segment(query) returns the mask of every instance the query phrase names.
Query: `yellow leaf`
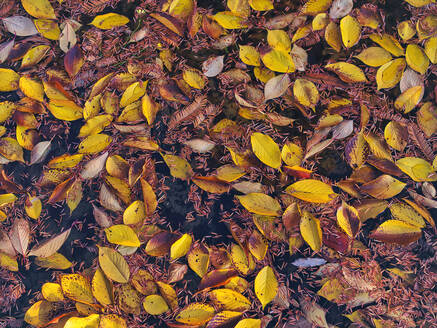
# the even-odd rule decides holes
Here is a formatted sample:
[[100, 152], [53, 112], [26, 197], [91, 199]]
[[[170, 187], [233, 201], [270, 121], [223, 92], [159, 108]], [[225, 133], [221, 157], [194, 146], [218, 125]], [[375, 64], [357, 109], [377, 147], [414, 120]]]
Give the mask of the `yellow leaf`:
[[437, 177], [435, 174], [431, 176], [431, 174], [436, 171], [428, 162], [421, 158], [413, 157], [405, 157], [396, 161], [396, 165], [406, 174], [412, 178], [415, 181], [421, 182], [426, 181], [436, 181]]
[[36, 327], [43, 327], [47, 325], [52, 320], [56, 310], [56, 304], [52, 303], [45, 300], [41, 300], [33, 304], [26, 312], [24, 316], [24, 321], [29, 324]]
[[221, 308], [224, 310], [234, 311], [238, 311], [242, 312], [250, 309], [251, 303], [247, 298], [238, 292], [231, 289], [223, 288], [221, 289], [216, 289], [212, 291], [208, 294], [212, 301], [216, 306]]
[[26, 52], [27, 53], [23, 56], [21, 65], [21, 69], [33, 66], [34, 65], [41, 61], [50, 49], [50, 46], [45, 45], [41, 45], [32, 48]]
[[301, 14], [304, 15], [316, 16], [318, 13], [325, 12], [330, 8], [332, 1], [333, 0], [308, 0], [304, 5], [301, 10]]
[[75, 301], [88, 304], [93, 304], [93, 297], [90, 283], [87, 278], [82, 275], [78, 274], [67, 274], [61, 276], [61, 284], [62, 290], [65, 296]]
[[52, 283], [48, 282], [49, 283], [44, 283], [41, 288], [41, 292], [43, 296], [47, 301], [54, 302], [63, 301], [64, 297], [61, 286], [60, 285], [56, 283]]
[[191, 14], [193, 13], [194, 5], [194, 1], [192, 0], [172, 0], [170, 4], [168, 11], [171, 16], [178, 18], [184, 21], [186, 21]]
[[193, 176], [193, 171], [189, 163], [184, 159], [178, 156], [174, 155], [161, 154], [165, 162], [169, 168], [170, 169], [170, 173], [173, 177], [178, 178], [183, 180], [187, 180]]
[[255, 319], [247, 318], [249, 319], [244, 319], [238, 322], [236, 326], [233, 328], [261, 328], [261, 320], [259, 319]]
[[394, 197], [402, 191], [406, 185], [406, 184], [394, 178], [389, 175], [384, 174], [379, 177], [364, 184], [360, 187], [360, 191], [362, 191], [370, 195], [375, 198], [380, 199], [386, 199]]
[[260, 301], [262, 305], [263, 309], [264, 309], [266, 305], [272, 301], [276, 297], [278, 290], [278, 283], [272, 268], [270, 266], [266, 266], [260, 270], [255, 279], [254, 284], [255, 293], [257, 297]]
[[48, 166], [49, 168], [58, 169], [62, 169], [75, 167], [83, 158], [84, 154], [74, 154], [72, 155], [66, 154], [56, 157], [49, 161]]
[[422, 228], [425, 227], [425, 222], [423, 217], [415, 210], [410, 206], [403, 202], [397, 202], [389, 206], [391, 214], [394, 219], [407, 223], [416, 227]]
[[264, 83], [265, 83], [271, 79], [271, 78], [275, 77], [275, 73], [268, 69], [267, 68], [255, 67], [254, 70], [254, 74], [257, 79]]
[[323, 29], [331, 22], [327, 13], [320, 13], [316, 15], [312, 21], [312, 30], [314, 31], [318, 31]]
[[321, 296], [325, 298], [330, 301], [336, 301], [341, 294], [342, 294], [344, 289], [342, 285], [340, 283], [338, 279], [334, 278], [332, 278], [325, 282], [317, 293], [317, 295]]
[[[36, 28], [41, 35], [46, 38], [50, 40], [59, 40], [61, 32], [59, 27], [57, 23], [55, 21], [48, 19], [35, 19], [34, 22]], [[79, 66], [78, 71], [80, 68]]]
[[262, 61], [266, 67], [272, 71], [283, 73], [295, 72], [295, 66], [292, 58], [290, 54], [280, 51], [272, 49], [268, 52], [262, 55], [261, 56]]
[[207, 327], [225, 327], [234, 325], [237, 320], [241, 319], [243, 313], [234, 311], [222, 311], [218, 313], [217, 313], [208, 323]]
[[90, 93], [89, 98], [90, 99], [92, 99], [96, 96], [103, 92], [110, 82], [114, 75], [114, 73], [110, 73], [106, 75], [98, 80], [93, 86]]
[[192, 241], [192, 237], [188, 234], [184, 234], [177, 240], [173, 243], [170, 249], [170, 256], [173, 260], [184, 256], [187, 254], [191, 247]]
[[72, 121], [77, 120], [83, 118], [83, 109], [70, 100], [57, 100], [53, 99], [48, 103], [48, 108], [54, 117], [61, 120], [68, 121]]
[[437, 132], [437, 107], [431, 102], [426, 102], [426, 103], [422, 105], [420, 109], [417, 113], [417, 122], [421, 129], [429, 139], [435, 132]]
[[300, 227], [300, 232], [302, 236], [306, 243], [310, 246], [313, 251], [317, 252], [321, 249], [322, 243], [322, 231], [320, 227], [320, 221], [317, 219], [310, 213], [306, 211], [303, 211], [301, 216]]
[[141, 311], [141, 303], [140, 294], [129, 284], [122, 284], [117, 286], [118, 304], [121, 310], [126, 313], [137, 315], [139, 315]]
[[380, 47], [369, 47], [361, 51], [361, 53], [354, 57], [362, 61], [365, 64], [372, 67], [378, 67], [383, 65], [392, 60], [392, 57], [390, 53], [384, 49]]
[[0, 251], [0, 267], [2, 267], [10, 271], [12, 271], [17, 272], [19, 269], [17, 260], [13, 257]]
[[73, 266], [73, 264], [61, 254], [57, 253], [45, 258], [41, 257], [37, 257], [35, 260], [35, 264], [43, 268], [48, 268], [58, 270], [65, 270]]
[[397, 26], [397, 30], [399, 35], [404, 41], [408, 41], [410, 39], [416, 34], [416, 31], [412, 22], [408, 20], [407, 21], [403, 21], [398, 24]]
[[401, 94], [396, 100], [394, 104], [396, 109], [404, 111], [404, 113], [408, 113], [415, 108], [420, 101], [423, 95], [424, 91], [424, 86], [419, 85], [408, 89]]
[[37, 80], [24, 76], [20, 78], [19, 83], [20, 90], [28, 97], [37, 101], [42, 102], [44, 101], [44, 88], [41, 82]]
[[414, 70], [421, 74], [425, 74], [429, 66], [429, 60], [428, 58], [422, 49], [422, 48], [415, 44], [409, 44], [406, 49], [406, 53], [405, 58], [408, 65]]
[[345, 62], [336, 62], [338, 63], [328, 64], [325, 67], [330, 70], [337, 74], [342, 81], [349, 83], [367, 82], [367, 79], [363, 71], [358, 67], [352, 64]]
[[296, 79], [293, 88], [293, 93], [296, 99], [303, 105], [312, 108], [315, 112], [315, 106], [319, 100], [319, 93], [316, 87], [312, 82], [305, 79], [298, 78], [300, 79]]
[[112, 282], [108, 279], [100, 268], [97, 268], [92, 279], [92, 291], [93, 295], [101, 305], [105, 306], [113, 304], [114, 300], [113, 287]]
[[224, 28], [229, 29], [238, 29], [247, 27], [248, 26], [243, 23], [246, 19], [242, 17], [238, 15], [237, 15], [230, 11], [222, 11], [224, 12], [219, 12], [212, 16], [212, 17], [218, 24]]
[[38, 219], [41, 213], [42, 209], [42, 204], [41, 200], [37, 197], [28, 195], [28, 196], [25, 203], [25, 210], [27, 215], [33, 219]]
[[191, 270], [193, 270], [196, 274], [202, 278], [207, 272], [208, 271], [209, 263], [210, 260], [208, 250], [202, 245], [196, 245], [191, 249], [187, 255], [187, 261]]
[[126, 328], [128, 327], [126, 321], [122, 318], [117, 315], [113, 314], [108, 314], [110, 315], [102, 315], [100, 320], [99, 327], [100, 328]]
[[267, 41], [271, 48], [272, 48], [279, 51], [287, 52], [287, 53], [291, 51], [291, 41], [289, 35], [283, 30], [268, 30], [267, 33]]
[[137, 200], [131, 204], [127, 207], [123, 214], [123, 223], [126, 224], [130, 224], [134, 225], [143, 222], [143, 221], [146, 217], [145, 206], [143, 201]]
[[178, 308], [178, 304], [176, 291], [174, 289], [171, 285], [158, 281], [156, 283], [158, 286], [160, 294], [161, 294], [167, 303], [173, 311]]
[[272, 1], [273, 0], [249, 0], [249, 4], [252, 9], [258, 11], [265, 11], [269, 10], [274, 9], [274, 7]]
[[369, 35], [369, 38], [373, 41], [392, 54], [393, 56], [398, 57], [404, 55], [404, 50], [398, 41], [392, 36], [388, 34], [384, 34], [380, 35], [376, 33]]
[[432, 64], [437, 64], [437, 37], [432, 37], [427, 40], [426, 40], [424, 49], [425, 53], [428, 57]]
[[292, 39], [291, 42], [293, 43], [299, 40], [304, 38], [309, 35], [312, 31], [312, 29], [311, 24], [306, 24], [306, 25], [299, 27], [294, 34]]
[[254, 153], [260, 161], [269, 166], [278, 170], [281, 165], [281, 155], [279, 147], [271, 137], [267, 135], [260, 133], [256, 132], [251, 135], [251, 141], [252, 149]]
[[89, 99], [85, 102], [83, 113], [83, 116], [85, 120], [89, 120], [91, 118], [95, 117], [100, 112], [101, 106], [100, 101], [102, 97], [102, 95], [101, 94]]
[[202, 72], [196, 69], [192, 68], [188, 68], [183, 70], [183, 78], [186, 83], [190, 86], [196, 89], [203, 89], [206, 84], [206, 80], [205, 77]]
[[70, 317], [66, 322], [63, 328], [93, 328], [99, 328], [100, 316], [99, 314], [92, 314], [86, 317]]
[[251, 271], [249, 265], [249, 260], [245, 252], [242, 248], [242, 247], [236, 244], [232, 244], [231, 247], [231, 260], [233, 265], [241, 274], [246, 275]]
[[264, 258], [266, 254], [268, 249], [268, 245], [267, 241], [263, 235], [257, 230], [255, 229], [249, 237], [248, 240], [248, 248], [250, 252], [258, 261], [262, 261]]
[[160, 109], [160, 105], [157, 103], [146, 93], [142, 98], [141, 100], [141, 104], [142, 112], [145, 118], [146, 118], [149, 125], [152, 125], [154, 122], [157, 114]]
[[86, 121], [86, 122], [81, 128], [78, 136], [81, 138], [86, 137], [90, 135], [94, 135], [99, 133], [102, 132], [105, 127], [109, 126], [113, 119], [112, 115], [104, 114], [106, 115], [101, 115], [93, 117]]
[[280, 216], [282, 213], [281, 206], [277, 200], [265, 194], [261, 193], [249, 193], [246, 195], [240, 196], [236, 196], [242, 205], [250, 212], [262, 215], [275, 216]]
[[214, 316], [215, 312], [214, 308], [210, 305], [203, 303], [192, 303], [179, 312], [175, 319], [178, 322], [190, 325], [201, 325], [206, 323]]
[[0, 68], [0, 92], [6, 92], [18, 90], [19, 86], [20, 75], [18, 74], [14, 71], [10, 69]]
[[114, 13], [107, 13], [109, 14], [100, 15], [96, 16], [90, 24], [100, 29], [111, 29], [114, 27], [122, 26], [128, 23], [129, 19], [125, 16]]
[[3, 101], [5, 102], [0, 102], [0, 123], [2, 123], [9, 119], [9, 117], [11, 117], [13, 112], [14, 112], [17, 107], [15, 104], [9, 101]]
[[120, 225], [114, 225], [110, 227], [105, 229], [106, 236], [109, 242], [115, 244], [126, 246], [135, 247], [139, 247], [141, 244], [139, 240], [137, 235], [133, 229], [126, 225], [118, 224]]
[[110, 176], [116, 177], [120, 179], [127, 179], [129, 174], [128, 172], [130, 168], [129, 163], [122, 157], [118, 155], [115, 155], [108, 157], [106, 161], [106, 170]]
[[292, 143], [289, 142], [284, 145], [281, 152], [281, 157], [284, 162], [289, 166], [298, 166], [302, 163], [303, 157], [303, 151], [301, 147], [299, 145]]
[[5, 137], [0, 139], [0, 155], [11, 161], [19, 161], [24, 163], [23, 153], [23, 149], [15, 139], [9, 137]]
[[56, 16], [53, 8], [48, 0], [21, 0], [23, 7], [26, 11], [29, 14], [37, 18], [56, 19]]
[[227, 165], [220, 166], [216, 171], [216, 175], [218, 179], [227, 182], [232, 182], [238, 179], [246, 174], [246, 172], [238, 167], [231, 164], [225, 164]]
[[325, 203], [329, 202], [337, 196], [333, 191], [331, 186], [321, 181], [312, 179], [305, 179], [296, 182], [286, 188], [286, 192], [297, 198], [308, 202], [321, 203]]
[[228, 283], [223, 286], [226, 288], [231, 289], [240, 293], [242, 293], [246, 291], [249, 285], [249, 283], [244, 278], [237, 276], [236, 276], [232, 278], [231, 277]]
[[361, 35], [361, 26], [357, 20], [353, 17], [349, 15], [348, 15], [344, 17], [343, 17], [340, 22], [340, 29], [343, 43], [346, 48], [349, 48], [353, 46], [358, 43], [359, 40]]
[[239, 56], [243, 63], [253, 66], [260, 66], [260, 55], [258, 51], [257, 51], [255, 47], [248, 45], [239, 45]]
[[418, 240], [421, 235], [421, 229], [418, 227], [409, 224], [402, 221], [394, 220], [388, 220], [381, 224], [369, 237], [388, 243], [395, 243], [399, 244], [404, 245], [411, 243]]
[[431, 226], [435, 228], [435, 223], [433, 218], [431, 214], [427, 209], [420, 205], [406, 198], [402, 199], [409, 205], [426, 220]]
[[359, 215], [358, 211], [354, 207], [347, 204], [344, 201], [341, 206], [337, 210], [336, 216], [338, 225], [344, 230], [349, 237], [354, 238], [358, 232], [360, 227], [360, 222]]
[[235, 14], [244, 17], [248, 17], [250, 13], [250, 11], [249, 0], [227, 0], [227, 5], [230, 10]]
[[432, 3], [436, 1], [433, 0], [404, 0], [407, 2], [411, 5], [415, 7], [422, 7], [424, 6]]
[[163, 297], [159, 295], [150, 295], [145, 298], [143, 302], [143, 306], [146, 312], [152, 315], [160, 315], [168, 311], [170, 309], [169, 308]]
[[408, 131], [406, 127], [395, 121], [390, 121], [386, 126], [384, 132], [384, 137], [388, 145], [395, 149], [399, 151], [403, 151], [406, 146], [408, 142]]
[[374, 155], [378, 158], [387, 160], [392, 161], [391, 151], [390, 150], [384, 139], [372, 132], [370, 132], [364, 136], [365, 139], [373, 155]]
[[329, 45], [335, 50], [340, 53], [342, 47], [341, 34], [339, 26], [334, 22], [332, 20], [326, 27], [324, 36], [327, 43]]
[[78, 149], [78, 153], [85, 154], [93, 154], [98, 153], [102, 151], [110, 145], [112, 141], [112, 137], [108, 135], [104, 134], [96, 134], [87, 137], [80, 143]]
[[99, 263], [101, 268], [108, 278], [114, 281], [122, 283], [128, 283], [130, 275], [129, 267], [126, 261], [120, 253], [113, 249], [106, 247], [99, 247]]
[[398, 84], [401, 79], [406, 66], [406, 62], [404, 58], [397, 58], [381, 66], [378, 70], [376, 75], [377, 89], [379, 90], [383, 88], [391, 88]]
[[122, 108], [127, 106], [128, 105], [133, 103], [139, 99], [145, 94], [148, 81], [144, 82], [142, 81], [138, 81], [140, 82], [135, 82], [128, 86], [128, 87], [124, 92], [120, 100], [120, 107]]

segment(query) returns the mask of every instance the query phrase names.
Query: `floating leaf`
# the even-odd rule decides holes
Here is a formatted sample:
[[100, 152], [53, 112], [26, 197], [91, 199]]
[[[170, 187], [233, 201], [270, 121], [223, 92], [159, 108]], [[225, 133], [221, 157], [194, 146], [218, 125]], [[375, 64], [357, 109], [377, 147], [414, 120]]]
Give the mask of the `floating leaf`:
[[278, 283], [275, 275], [272, 268], [270, 266], [266, 266], [260, 270], [255, 279], [254, 284], [255, 293], [257, 297], [260, 301], [262, 305], [263, 309], [264, 309], [266, 305], [272, 301], [276, 297], [278, 290]]

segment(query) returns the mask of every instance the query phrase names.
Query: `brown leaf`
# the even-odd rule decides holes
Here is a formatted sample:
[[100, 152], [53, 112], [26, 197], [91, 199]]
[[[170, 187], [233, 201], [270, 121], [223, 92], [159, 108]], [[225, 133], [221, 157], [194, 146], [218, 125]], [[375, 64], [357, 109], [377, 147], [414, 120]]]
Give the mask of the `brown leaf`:
[[81, 50], [78, 44], [76, 44], [65, 54], [64, 59], [64, 65], [65, 69], [70, 76], [73, 77], [77, 75], [81, 68], [84, 63], [84, 61]]
[[188, 270], [188, 266], [184, 264], [174, 263], [173, 263], [169, 266], [168, 273], [168, 283], [174, 283], [182, 280], [187, 272]]
[[213, 270], [209, 272], [204, 276], [203, 276], [201, 281], [198, 286], [198, 291], [200, 291], [206, 289], [222, 286], [227, 284], [232, 277], [238, 276], [238, 272], [236, 270], [232, 269], [216, 269], [218, 270]]
[[29, 225], [27, 221], [23, 219], [15, 219], [10, 232], [9, 235], [10, 240], [13, 246], [18, 253], [25, 256], [27, 251], [30, 237], [30, 229]]

